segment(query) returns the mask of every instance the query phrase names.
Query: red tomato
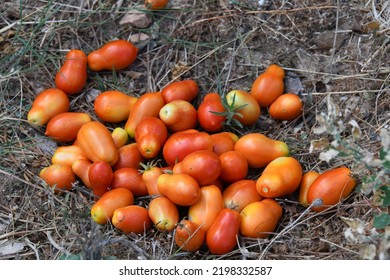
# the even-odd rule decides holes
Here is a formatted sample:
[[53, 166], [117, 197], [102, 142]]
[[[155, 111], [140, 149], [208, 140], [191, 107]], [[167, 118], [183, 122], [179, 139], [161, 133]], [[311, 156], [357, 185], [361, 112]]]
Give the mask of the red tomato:
[[67, 53], [64, 64], [60, 68], [55, 77], [55, 83], [57, 88], [61, 90], [70, 95], [78, 93], [83, 89], [86, 83], [87, 79], [87, 57], [83, 51], [79, 50], [72, 50]]
[[57, 115], [50, 119], [51, 120], [47, 123], [45, 135], [49, 137], [58, 142], [67, 142], [74, 141], [77, 137], [78, 132], [82, 126], [86, 123], [91, 121], [91, 117], [86, 113], [74, 112], [65, 112]]
[[148, 210], [149, 216], [156, 228], [160, 230], [167, 231], [172, 231], [175, 227], [179, 220], [179, 212], [177, 206], [172, 202], [168, 198], [160, 196], [160, 197], [153, 198], [149, 204]]
[[145, 4], [146, 7], [153, 10], [156, 10], [165, 8], [169, 1], [170, 0], [144, 0]]
[[193, 101], [196, 97], [199, 91], [199, 89], [197, 83], [193, 80], [182, 80], [184, 81], [179, 81], [171, 83], [164, 87], [161, 91], [162, 95], [164, 99], [165, 103], [169, 103], [175, 100], [183, 100], [189, 102]]
[[148, 215], [148, 212], [146, 208], [136, 205], [131, 205], [123, 207], [117, 208], [114, 212], [112, 218], [112, 223], [114, 227], [123, 232], [127, 234], [132, 233], [142, 234], [151, 228], [152, 223]]
[[314, 181], [320, 174], [317, 172], [313, 171], [309, 171], [303, 174], [299, 189], [299, 202], [302, 206], [307, 207], [308, 207], [307, 197], [307, 193], [311, 185]]
[[232, 183], [243, 179], [247, 176], [248, 172], [248, 164], [246, 158], [240, 152], [232, 150], [234, 151], [229, 151], [222, 153], [219, 157], [222, 167], [221, 172], [219, 177], [225, 182]]
[[137, 144], [137, 148], [139, 149], [140, 153], [144, 158], [149, 159], [153, 158], [157, 156], [164, 145], [168, 137], [168, 131], [166, 126], [163, 121], [158, 118], [154, 117], [145, 117], [140, 121], [136, 127], [135, 132], [135, 140]]
[[71, 146], [61, 146], [56, 149], [51, 159], [51, 163], [54, 164], [59, 164], [71, 166], [76, 160], [83, 159], [87, 159], [82, 149], [78, 146], [74, 145], [69, 145]]
[[112, 132], [111, 134], [114, 141], [116, 147], [119, 149], [124, 146], [127, 142], [129, 137], [127, 133], [124, 129], [120, 127], [116, 127]]
[[91, 187], [93, 192], [96, 196], [100, 197], [109, 190], [113, 177], [113, 171], [111, 167], [108, 163], [104, 162], [95, 162], [89, 167], [88, 172], [88, 176]]
[[197, 202], [200, 196], [200, 190], [199, 185], [196, 180], [189, 175], [185, 174], [163, 174], [158, 177], [158, 184], [159, 192], [164, 196], [165, 196], [177, 205], [182, 206], [189, 206]]
[[295, 94], [291, 93], [287, 93], [280, 96], [273, 102], [269, 108], [269, 112], [271, 117], [278, 120], [286, 120], [290, 121], [293, 120], [301, 115], [303, 106], [302, 102], [299, 96]]
[[123, 69], [127, 67], [132, 64], [135, 60], [138, 53], [138, 49], [131, 43], [125, 40], [115, 40], [107, 43], [97, 50], [93, 51], [87, 56], [87, 60], [89, 68], [93, 71], [99, 71], [104, 70], [115, 71]]
[[138, 170], [133, 168], [126, 167], [115, 170], [113, 176], [111, 184], [112, 189], [120, 188], [124, 188], [128, 189], [132, 192], [134, 196], [144, 196], [148, 195], [148, 193], [146, 185], [142, 178], [142, 174]]
[[188, 220], [183, 219], [176, 227], [174, 235], [175, 244], [183, 251], [192, 252], [196, 251], [203, 245], [205, 238], [205, 231], [200, 226], [193, 222]]
[[224, 208], [218, 215], [208, 231], [206, 235], [206, 243], [211, 253], [219, 255], [226, 254], [233, 250], [237, 244], [237, 236], [239, 232], [240, 224], [240, 213], [232, 209], [228, 208]]
[[225, 207], [233, 209], [240, 212], [248, 205], [253, 202], [260, 201], [263, 199], [258, 193], [256, 189], [256, 180], [243, 179], [245, 180], [240, 180], [230, 185], [224, 190], [222, 194]]
[[159, 192], [157, 181], [159, 176], [163, 174], [164, 174], [164, 172], [162, 168], [155, 166], [146, 166], [146, 167], [142, 174], [142, 178], [147, 188], [148, 193], [150, 196], [155, 195], [160, 195], [160, 190]]
[[88, 173], [89, 169], [92, 164], [92, 162], [86, 159], [79, 159], [75, 161], [74, 161], [71, 167], [73, 172], [84, 184], [87, 188], [92, 189], [92, 188], [91, 184], [89, 180]]
[[234, 90], [229, 92], [226, 96], [227, 104], [232, 107], [234, 113], [234, 118], [239, 121], [242, 125], [247, 126], [255, 124], [258, 120], [260, 116], [261, 112], [260, 106], [255, 98], [251, 95], [244, 91], [240, 90]]
[[118, 160], [113, 167], [114, 169], [115, 170], [126, 167], [137, 169], [141, 163], [145, 160], [140, 153], [137, 146], [137, 143], [133, 143], [125, 145], [123, 147], [119, 148], [118, 153]]
[[175, 132], [182, 131], [195, 128], [197, 121], [197, 112], [194, 106], [190, 103], [184, 100], [175, 100], [168, 103], [162, 107], [159, 113], [160, 119], [165, 123], [169, 130]]
[[68, 190], [72, 188], [73, 183], [75, 183], [76, 179], [76, 178], [70, 166], [68, 165], [56, 164], [43, 168], [39, 173], [39, 177], [43, 179], [50, 188], [54, 187], [56, 191], [59, 191], [63, 189]]
[[210, 136], [212, 140], [213, 146], [213, 152], [217, 154], [218, 155], [220, 155], [225, 152], [234, 150], [234, 146], [237, 140], [238, 140], [238, 136], [236, 134], [229, 132], [221, 132], [219, 133], [211, 134]]
[[[198, 108], [198, 120], [201, 127], [210, 132], [217, 132], [221, 130], [226, 120], [226, 116], [224, 113], [227, 111], [223, 105], [220, 95], [217, 93], [207, 93], [204, 97], [201, 103]], [[218, 113], [224, 114], [219, 116]]]

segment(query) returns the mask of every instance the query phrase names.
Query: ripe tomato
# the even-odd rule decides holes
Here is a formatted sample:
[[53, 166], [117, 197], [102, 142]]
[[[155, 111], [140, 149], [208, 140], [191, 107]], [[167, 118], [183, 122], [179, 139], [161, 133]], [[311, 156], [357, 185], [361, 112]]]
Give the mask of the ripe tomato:
[[212, 134], [210, 136], [213, 144], [213, 148], [212, 151], [218, 155], [220, 155], [225, 152], [234, 150], [234, 146], [237, 140], [238, 140], [238, 136], [235, 134], [231, 132], [222, 132], [218, 133]]
[[295, 94], [291, 93], [287, 93], [280, 96], [270, 105], [269, 109], [269, 113], [272, 118], [279, 120], [285, 120], [289, 121], [293, 120], [301, 115], [303, 106], [302, 102], [299, 96]]
[[89, 167], [88, 172], [88, 176], [91, 187], [93, 192], [96, 196], [100, 197], [109, 190], [113, 177], [113, 171], [111, 167], [108, 163], [104, 162], [95, 162]]
[[104, 70], [115, 71], [123, 69], [127, 67], [132, 64], [135, 60], [138, 53], [138, 49], [131, 43], [125, 40], [115, 40], [105, 44], [100, 48], [92, 52], [87, 56], [87, 60], [89, 68], [93, 71], [99, 71]]
[[258, 120], [260, 116], [261, 112], [260, 106], [257, 101], [253, 96], [242, 90], [232, 90], [226, 95], [227, 105], [232, 106], [235, 113], [234, 118], [239, 121], [242, 125], [247, 126], [255, 124]]
[[197, 121], [197, 112], [194, 106], [190, 103], [184, 100], [174, 100], [164, 105], [159, 112], [159, 116], [161, 120], [165, 123], [169, 130], [175, 132], [182, 131], [195, 128]]
[[309, 205], [307, 201], [307, 193], [311, 185], [314, 181], [320, 174], [317, 172], [313, 171], [309, 171], [303, 174], [299, 189], [299, 202], [302, 206], [306, 207]]
[[59, 114], [65, 112], [69, 111], [70, 104], [68, 96], [62, 90], [54, 88], [50, 88], [52, 89], [47, 89], [38, 94], [38, 95], [33, 102], [31, 108], [28, 113], [27, 119], [30, 124], [38, 126], [42, 126], [46, 124], [50, 119]]
[[121, 188], [125, 188], [130, 190], [136, 197], [148, 195], [147, 188], [142, 178], [142, 174], [138, 170], [134, 168], [125, 167], [115, 170], [114, 172], [111, 184], [111, 189]]
[[152, 223], [148, 215], [148, 212], [146, 208], [136, 205], [131, 205], [123, 207], [117, 208], [114, 212], [112, 218], [112, 223], [114, 227], [123, 232], [127, 234], [132, 233], [142, 234], [151, 228]]
[[134, 203], [134, 199], [133, 195], [130, 190], [122, 188], [110, 190], [101, 196], [93, 205], [91, 209], [91, 216], [94, 221], [99, 224], [104, 224], [111, 220], [115, 210], [121, 207], [130, 205]]
[[219, 213], [224, 207], [221, 191], [217, 186], [213, 185], [203, 186], [200, 189], [200, 196], [197, 202], [191, 205], [188, 210], [188, 219], [193, 222], [201, 226], [204, 231], [207, 232], [216, 218]]
[[189, 175], [185, 174], [163, 174], [158, 177], [158, 188], [160, 193], [165, 196], [177, 205], [182, 206], [189, 206], [197, 202], [200, 196], [200, 190], [199, 185], [196, 180]]
[[285, 74], [284, 70], [280, 67], [274, 64], [272, 64], [266, 69], [264, 73], [260, 74], [256, 79], [252, 85], [251, 90], [251, 94], [257, 101], [261, 107], [266, 107], [271, 105], [279, 96], [283, 94], [284, 88], [284, 78]]
[[75, 161], [74, 161], [71, 167], [73, 172], [84, 184], [87, 188], [92, 189], [92, 188], [91, 184], [89, 180], [88, 173], [89, 169], [92, 164], [92, 162], [86, 159], [79, 159]]
[[276, 229], [276, 227], [282, 215], [282, 208], [275, 200], [267, 198], [259, 202], [254, 202], [248, 205], [242, 210], [240, 214], [241, 218], [240, 231], [241, 235], [248, 237], [255, 238], [265, 238]]
[[183, 100], [189, 102], [193, 101], [196, 97], [199, 91], [199, 89], [197, 83], [193, 80], [182, 80], [184, 81], [179, 81], [171, 83], [164, 87], [161, 91], [162, 95], [164, 99], [165, 103], [169, 103], [175, 100]]
[[245, 179], [237, 181], [230, 185], [223, 191], [222, 195], [225, 207], [233, 209], [240, 212], [248, 205], [253, 202], [260, 201], [263, 199], [258, 193], [256, 189], [256, 181], [254, 180]]
[[307, 195], [307, 203], [311, 204], [317, 200], [317, 199], [321, 199], [323, 203], [322, 206], [314, 207], [312, 209], [318, 212], [322, 211], [326, 209], [330, 206], [334, 205], [338, 203], [343, 199], [347, 197], [352, 191], [356, 185], [356, 182], [354, 178], [352, 178], [350, 169], [346, 167], [341, 167], [329, 170], [322, 173], [315, 179], [309, 188]]
[[155, 166], [145, 166], [145, 170], [142, 173], [142, 178], [147, 188], [148, 193], [150, 196], [155, 195], [160, 195], [160, 190], [159, 192], [157, 181], [159, 176], [163, 174], [164, 174], [164, 172], [162, 168]]
[[159, 197], [153, 198], [149, 204], [148, 210], [149, 216], [156, 228], [160, 230], [167, 231], [172, 231], [175, 227], [179, 220], [179, 212], [177, 206], [166, 197], [161, 196]]
[[208, 231], [206, 235], [206, 243], [211, 253], [220, 255], [228, 253], [234, 249], [237, 244], [237, 236], [239, 232], [241, 218], [240, 213], [232, 209], [228, 208], [224, 208], [218, 215]]
[[74, 145], [69, 145], [71, 146], [61, 146], [56, 149], [51, 159], [51, 163], [54, 164], [59, 164], [71, 166], [76, 160], [81, 159], [87, 159], [82, 149], [78, 146]]
[[205, 231], [198, 225], [192, 221], [183, 219], [178, 225], [177, 223], [176, 229], [174, 235], [175, 244], [183, 251], [192, 252], [196, 251], [203, 245], [205, 238]]
[[[227, 111], [223, 105], [220, 95], [217, 93], [209, 93], [204, 96], [202, 101], [198, 108], [198, 120], [201, 127], [207, 131], [212, 132], [217, 132], [221, 130], [226, 120], [226, 116], [224, 113]], [[220, 115], [217, 114], [220, 113]]]
[[57, 192], [64, 189], [66, 190], [70, 190], [75, 182], [76, 178], [70, 166], [68, 165], [54, 164], [49, 166], [42, 169], [39, 173], [39, 177], [43, 179], [50, 188], [54, 188]]
[[114, 141], [116, 147], [119, 149], [124, 146], [127, 142], [129, 137], [127, 133], [124, 129], [120, 127], [116, 127], [112, 132], [111, 134]]
[[121, 168], [128, 167], [136, 169], [139, 167], [140, 163], [144, 162], [145, 160], [142, 156], [138, 149], [137, 144], [138, 143], [131, 143], [126, 145], [125, 145], [118, 150], [118, 159], [114, 166], [113, 165], [114, 170], [120, 169]]
[[219, 157], [222, 167], [221, 172], [219, 177], [225, 182], [232, 183], [243, 179], [247, 176], [248, 172], [248, 163], [245, 157], [240, 152], [232, 150], [234, 151], [229, 151], [222, 153]]
[[281, 141], [272, 139], [262, 134], [258, 133], [248, 133], [237, 140], [237, 141], [234, 147], [234, 150], [239, 152], [244, 155], [248, 162], [248, 166], [252, 168], [260, 168], [264, 167], [273, 160], [279, 157], [289, 155], [289, 149], [286, 143]]
[[79, 50], [71, 50], [66, 55], [64, 64], [60, 68], [55, 77], [55, 83], [57, 88], [61, 90], [70, 95], [78, 93], [83, 89], [86, 83], [87, 79], [87, 56], [83, 51]]
[[163, 121], [158, 118], [154, 117], [145, 117], [140, 121], [136, 127], [135, 132], [135, 140], [137, 144], [137, 147], [140, 153], [144, 158], [149, 159], [153, 158], [157, 156], [164, 145], [168, 137], [168, 131], [166, 126]]
[[47, 124], [45, 134], [47, 136], [58, 142], [69, 142], [75, 140], [78, 132], [82, 126], [86, 123], [91, 121], [91, 117], [88, 114], [79, 112], [65, 112], [57, 115], [50, 119], [50, 120]]
[[170, 0], [144, 0], [145, 4], [146, 7], [153, 10], [156, 10], [165, 8], [169, 1]]
[[122, 92], [113, 90], [111, 91], [106, 91], [102, 93], [97, 96], [94, 102], [94, 110], [96, 114], [102, 121], [115, 123], [124, 121], [128, 119], [130, 112], [138, 98], [133, 96], [130, 96]]

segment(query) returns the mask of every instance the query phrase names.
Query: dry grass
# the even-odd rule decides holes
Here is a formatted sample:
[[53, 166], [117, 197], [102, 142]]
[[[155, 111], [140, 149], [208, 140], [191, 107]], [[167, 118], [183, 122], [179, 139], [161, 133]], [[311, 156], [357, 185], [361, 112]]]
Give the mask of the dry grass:
[[[116, 89], [135, 95], [161, 88], [173, 80], [191, 78], [199, 83], [202, 95], [212, 90], [223, 94], [232, 89], [249, 90], [251, 83], [270, 63], [278, 63], [287, 71], [286, 89], [298, 93], [305, 102], [304, 115], [291, 123], [272, 121], [265, 109], [258, 123], [253, 127], [233, 131], [239, 134], [256, 131], [287, 142], [293, 154], [302, 164], [305, 171], [312, 170], [321, 171], [342, 165], [350, 165], [359, 182], [370, 173], [353, 156], [333, 158], [329, 163], [319, 160], [319, 156], [333, 139], [329, 132], [317, 134], [320, 123], [317, 116], [327, 112], [327, 95], [331, 97], [340, 110], [338, 121], [346, 126], [341, 136], [350, 144], [352, 140], [366, 151], [376, 154], [379, 148], [379, 132], [381, 128], [388, 128], [390, 116], [389, 73], [390, 6], [386, 0], [326, 1], [315, 0], [293, 1], [267, 1], [267, 7], [258, 7], [255, 0], [233, 1], [190, 0], [186, 1], [171, 0], [170, 9], [151, 14], [154, 24], [142, 30], [126, 25], [119, 25], [120, 18], [139, 1], [124, 1], [119, 8], [114, 1], [51, 1], [5, 1], [0, 8], [0, 249], [13, 242], [13, 251], [6, 255], [0, 255], [0, 259], [56, 259], [69, 255], [90, 259], [114, 257], [121, 259], [334, 259], [365, 259], [367, 244], [379, 246], [379, 241], [372, 237], [370, 225], [374, 212], [370, 195], [355, 193], [347, 201], [318, 215], [299, 206], [295, 194], [278, 200], [284, 207], [284, 215], [274, 236], [264, 240], [256, 240], [240, 237], [238, 249], [225, 256], [211, 256], [206, 247], [194, 254], [178, 252], [172, 240], [172, 234], [153, 230], [141, 236], [121, 234], [110, 225], [98, 226], [91, 221], [88, 213], [94, 198], [79, 182], [72, 191], [59, 196], [43, 186], [37, 175], [41, 168], [48, 165], [56, 144], [42, 136], [45, 129], [32, 128], [25, 119], [34, 97], [43, 89], [54, 86], [54, 75], [61, 64], [63, 56], [69, 49], [78, 48], [88, 52], [115, 38], [129, 39], [131, 35], [142, 32], [150, 36], [149, 40], [138, 44], [140, 51], [137, 61], [129, 69], [116, 73], [91, 73], [86, 89], [71, 101], [73, 111], [87, 111], [93, 116], [93, 97], [100, 91]], [[366, 221], [364, 235], [371, 236], [371, 242], [350, 242], [343, 233], [349, 228], [341, 217]], [[354, 141], [349, 120], [355, 120], [361, 130], [361, 137]], [[260, 175], [258, 170], [252, 176]]]

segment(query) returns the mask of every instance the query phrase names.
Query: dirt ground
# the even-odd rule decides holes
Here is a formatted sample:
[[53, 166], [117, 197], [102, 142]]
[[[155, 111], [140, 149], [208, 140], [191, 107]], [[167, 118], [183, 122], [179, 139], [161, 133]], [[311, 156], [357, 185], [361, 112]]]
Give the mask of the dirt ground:
[[[91, 0], [49, 1], [34, 0], [28, 1], [4, 0], [0, 8], [0, 259], [58, 259], [71, 258], [94, 259], [108, 258], [127, 259], [368, 259], [389, 258], [389, 235], [373, 228], [373, 217], [379, 210], [373, 203], [373, 193], [362, 183], [367, 176], [376, 176], [377, 169], [367, 168], [367, 161], [377, 157], [381, 146], [381, 129], [389, 130], [390, 108], [389, 80], [390, 66], [390, 3], [385, 0], [305, 0], [301, 1], [221, 0], [171, 0], [167, 9], [156, 12], [140, 10], [147, 15], [151, 23], [144, 27], [121, 22], [127, 12], [137, 10], [143, 1], [111, 1]], [[159, 90], [174, 80], [195, 79], [201, 90], [196, 105], [207, 92], [216, 91], [222, 95], [234, 89], [249, 90], [254, 80], [270, 63], [278, 64], [286, 70], [285, 91], [297, 93], [304, 102], [304, 115], [291, 122], [274, 121], [265, 109], [256, 125], [242, 129], [230, 128], [239, 135], [254, 131], [287, 142], [293, 155], [302, 163], [304, 171], [314, 170], [320, 172], [343, 165], [350, 167], [360, 186], [347, 200], [323, 213], [307, 211], [297, 203], [297, 193], [277, 200], [285, 211], [275, 234], [266, 239], [238, 238], [239, 246], [226, 256], [212, 256], [205, 246], [195, 253], [178, 252], [171, 234], [154, 229], [144, 235], [122, 234], [110, 225], [98, 226], [91, 220], [89, 211], [93, 201], [91, 193], [78, 181], [73, 190], [57, 196], [44, 185], [37, 175], [40, 169], [48, 165], [57, 144], [44, 136], [44, 128], [34, 128], [25, 120], [32, 102], [39, 92], [54, 85], [54, 78], [68, 49], [81, 49], [88, 53], [115, 38], [132, 40], [140, 50], [136, 62], [127, 69], [117, 72], [90, 73], [86, 87], [80, 94], [71, 97], [71, 110], [87, 112], [94, 118], [93, 99], [102, 91], [116, 89], [138, 97], [148, 91]], [[338, 156], [326, 151], [337, 147]], [[254, 179], [259, 176], [260, 170], [250, 173]], [[139, 204], [147, 204], [147, 200], [139, 200]], [[107, 124], [111, 129], [118, 125]], [[137, 39], [142, 32], [144, 39]]]

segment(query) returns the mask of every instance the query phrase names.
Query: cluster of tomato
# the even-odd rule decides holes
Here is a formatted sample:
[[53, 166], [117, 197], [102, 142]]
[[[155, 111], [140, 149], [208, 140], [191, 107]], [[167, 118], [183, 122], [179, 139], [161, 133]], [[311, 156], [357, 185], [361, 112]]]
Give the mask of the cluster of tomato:
[[[282, 208], [275, 198], [293, 193], [300, 187], [300, 204], [307, 206], [321, 199], [323, 204], [316, 204], [313, 210], [320, 211], [338, 202], [349, 194], [355, 185], [348, 168], [342, 167], [319, 174], [314, 172], [303, 173], [301, 165], [290, 153], [286, 143], [255, 132], [239, 136], [223, 129], [227, 124], [252, 125], [258, 121], [262, 107], [268, 107], [270, 115], [276, 119], [291, 120], [300, 115], [302, 110], [302, 102], [296, 94], [283, 94], [284, 70], [276, 65], [272, 65], [254, 81], [250, 93], [240, 90], [233, 90], [223, 97], [216, 93], [205, 94], [197, 109], [192, 103], [200, 91], [195, 80], [184, 80], [171, 83], [158, 92], [148, 92], [138, 98], [118, 91], [105, 91], [94, 100], [94, 110], [99, 121], [93, 120], [88, 114], [81, 112], [69, 112], [70, 105], [68, 96], [80, 92], [86, 84], [88, 67], [91, 71], [112, 70], [121, 70], [133, 63], [137, 56], [138, 49], [126, 40], [117, 40], [108, 43], [86, 56], [82, 50], [71, 50], [55, 78], [56, 88], [48, 89], [40, 93], [34, 101], [27, 120], [34, 125], [46, 126], [46, 136], [66, 145], [60, 145], [51, 158], [52, 164], [42, 169], [39, 175], [47, 184], [58, 192], [71, 189], [78, 177], [97, 197], [91, 209], [91, 217], [98, 225], [110, 222], [119, 230], [125, 233], [143, 233], [153, 226], [164, 231], [174, 231], [175, 243], [184, 251], [197, 251], [205, 242], [212, 254], [226, 254], [237, 245], [237, 235], [255, 238], [264, 238], [274, 231], [282, 215]], [[248, 169], [264, 169], [256, 180], [248, 178]], [[103, 123], [125, 123], [123, 128], [120, 124], [111, 132]], [[138, 197], [148, 197], [147, 203], [134, 203]], [[164, 165], [157, 165], [157, 159], [163, 159]]]

